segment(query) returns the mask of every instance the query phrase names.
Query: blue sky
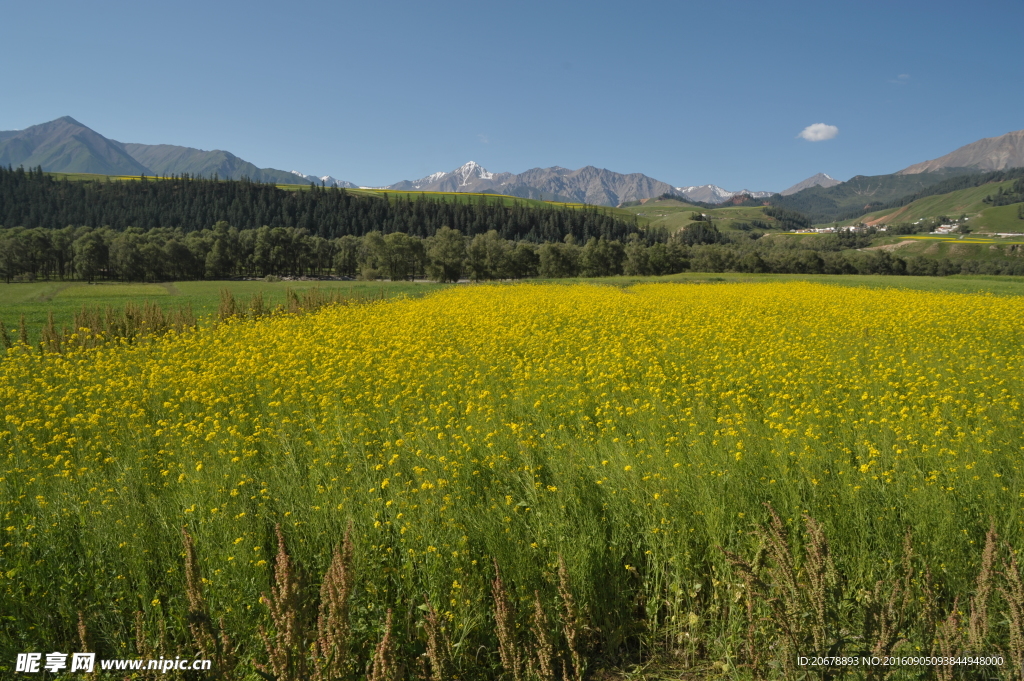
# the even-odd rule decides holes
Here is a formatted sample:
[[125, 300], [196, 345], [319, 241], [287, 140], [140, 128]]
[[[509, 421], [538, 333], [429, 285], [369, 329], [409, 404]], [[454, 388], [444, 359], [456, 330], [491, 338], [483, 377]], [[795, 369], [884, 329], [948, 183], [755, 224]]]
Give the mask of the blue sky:
[[[892, 172], [979, 139], [1024, 128], [1024, 59], [1020, 55], [1024, 2], [999, 2], [456, 2], [267, 3], [263, 2], [2, 3], [4, 46], [0, 75], [0, 130], [19, 129], [68, 114], [113, 140], [226, 149], [259, 166], [326, 174], [373, 186], [455, 168], [472, 158], [491, 171], [521, 172], [531, 167], [595, 165], [619, 172], [641, 172], [677, 186], [712, 183], [731, 189], [780, 190], [819, 171], [839, 178]], [[819, 122], [839, 129], [835, 138], [814, 142], [797, 137], [805, 127]]]

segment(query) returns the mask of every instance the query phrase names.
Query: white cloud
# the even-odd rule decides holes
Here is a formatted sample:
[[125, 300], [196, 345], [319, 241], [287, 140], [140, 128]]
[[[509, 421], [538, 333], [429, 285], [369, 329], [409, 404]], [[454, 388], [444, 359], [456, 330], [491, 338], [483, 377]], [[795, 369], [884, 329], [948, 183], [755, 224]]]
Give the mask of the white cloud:
[[808, 126], [800, 132], [799, 137], [812, 142], [822, 141], [831, 139], [837, 136], [839, 131], [838, 127], [822, 123], [816, 123]]
[[889, 82], [894, 84], [903, 85], [910, 81], [910, 74], [900, 74], [894, 79], [889, 79], [888, 83]]
[[488, 136], [486, 134], [480, 133], [477, 136], [479, 141], [484, 144], [489, 144], [490, 141]]

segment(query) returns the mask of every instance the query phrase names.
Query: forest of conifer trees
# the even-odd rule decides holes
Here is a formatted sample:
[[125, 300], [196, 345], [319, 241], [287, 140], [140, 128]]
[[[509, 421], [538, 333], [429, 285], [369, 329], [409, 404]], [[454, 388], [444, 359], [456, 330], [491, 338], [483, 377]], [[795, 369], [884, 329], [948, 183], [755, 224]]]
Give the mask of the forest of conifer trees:
[[[74, 182], [54, 179], [41, 171], [0, 170], [0, 279], [7, 282], [49, 279], [160, 281], [280, 276], [408, 280], [428, 277], [438, 281], [662, 275], [687, 271], [755, 273], [941, 275], [964, 273], [1024, 274], [1021, 259], [977, 261], [902, 257], [884, 251], [858, 252], [871, 243], [872, 234], [827, 234], [810, 242], [763, 238], [759, 220], [740, 226], [738, 231], [721, 233], [710, 220], [696, 220], [674, 234], [646, 229], [597, 208], [536, 207], [520, 203], [504, 205], [500, 196], [451, 201], [441, 197], [384, 198], [315, 187], [299, 192], [253, 182], [179, 178], [113, 182]], [[796, 211], [772, 207], [772, 216], [791, 227], [805, 226], [807, 218]]]
[[386, 198], [352, 193], [343, 189], [312, 186], [306, 191], [286, 191], [273, 185], [245, 180], [227, 181], [181, 176], [168, 178], [102, 182], [58, 180], [40, 170], [0, 169], [0, 225], [8, 227], [40, 227], [52, 229], [73, 225], [122, 231], [132, 226], [140, 229], [171, 228], [187, 232], [205, 229], [222, 220], [241, 229], [276, 227], [304, 229], [310, 235], [331, 239], [347, 235], [362, 236], [373, 231], [401, 233], [426, 238], [444, 225], [470, 236], [494, 230], [504, 239], [538, 242], [563, 240], [569, 234], [582, 243], [593, 237], [620, 240], [640, 230], [635, 220], [613, 215], [599, 208], [534, 207], [518, 201], [506, 206], [501, 196], [453, 200], [425, 195]]

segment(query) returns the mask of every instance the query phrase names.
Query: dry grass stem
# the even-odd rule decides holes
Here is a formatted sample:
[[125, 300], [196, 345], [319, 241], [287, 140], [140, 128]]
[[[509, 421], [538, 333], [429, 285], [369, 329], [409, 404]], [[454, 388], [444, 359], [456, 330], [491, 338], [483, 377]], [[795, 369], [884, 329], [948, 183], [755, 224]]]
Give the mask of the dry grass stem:
[[352, 527], [351, 521], [346, 530], [341, 548], [335, 547], [330, 565], [324, 577], [320, 591], [320, 604], [317, 622], [316, 654], [314, 660], [314, 681], [338, 681], [347, 675], [349, 649], [351, 634], [349, 619], [349, 601], [354, 585]]
[[393, 615], [392, 610], [388, 609], [382, 637], [376, 648], [372, 662], [372, 667], [367, 681], [396, 681], [399, 677], [396, 659], [396, 643], [393, 631]]
[[509, 601], [507, 590], [503, 581], [497, 561], [494, 560], [495, 577], [492, 583], [492, 595], [494, 603], [495, 632], [498, 639], [500, 660], [506, 672], [510, 673], [515, 681], [523, 681], [524, 663], [516, 633], [516, 616], [513, 607]]

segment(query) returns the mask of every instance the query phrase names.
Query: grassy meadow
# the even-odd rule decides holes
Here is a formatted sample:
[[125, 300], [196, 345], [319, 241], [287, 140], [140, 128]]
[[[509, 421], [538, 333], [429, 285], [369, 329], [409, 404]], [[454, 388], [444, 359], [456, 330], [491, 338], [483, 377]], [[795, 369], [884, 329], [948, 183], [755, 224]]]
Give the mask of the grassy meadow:
[[[309, 312], [233, 320], [142, 341], [47, 354], [15, 346], [0, 363], [0, 671], [9, 676], [16, 652], [87, 649], [106, 657], [204, 656], [224, 679], [443, 679], [576, 680], [635, 665], [677, 678], [803, 679], [798, 654], [935, 655], [1000, 653], [1007, 664], [986, 670], [900, 667], [851, 672], [850, 678], [1018, 678], [1024, 656], [1024, 583], [1016, 555], [1024, 536], [1021, 412], [1024, 401], [1024, 303], [1017, 280], [927, 279], [931, 291], [872, 287], [880, 277], [848, 277], [867, 287], [725, 275], [707, 283], [535, 284], [449, 287], [423, 296], [350, 301]], [[941, 286], [976, 290], [989, 285], [1011, 295], [948, 292]]]

